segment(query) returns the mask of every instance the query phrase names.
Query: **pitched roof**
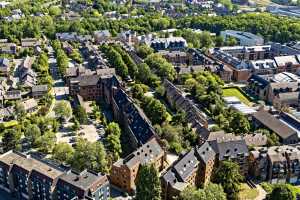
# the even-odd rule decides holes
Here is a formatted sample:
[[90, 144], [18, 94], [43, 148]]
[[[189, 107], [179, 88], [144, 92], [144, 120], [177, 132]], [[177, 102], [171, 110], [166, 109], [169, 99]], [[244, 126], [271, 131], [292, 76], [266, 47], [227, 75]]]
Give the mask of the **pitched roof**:
[[134, 165], [138, 164], [146, 164], [153, 161], [159, 157], [164, 154], [164, 150], [162, 148], [155, 138], [153, 138], [139, 148], [136, 151], [129, 155], [124, 159], [122, 159], [116, 162], [114, 165], [120, 165], [124, 164], [130, 168]]
[[297, 132], [292, 129], [272, 115], [267, 112], [263, 110], [260, 111], [255, 113], [254, 113], [253, 117], [269, 129], [271, 130], [278, 135], [283, 139], [289, 138], [291, 136], [297, 134]]

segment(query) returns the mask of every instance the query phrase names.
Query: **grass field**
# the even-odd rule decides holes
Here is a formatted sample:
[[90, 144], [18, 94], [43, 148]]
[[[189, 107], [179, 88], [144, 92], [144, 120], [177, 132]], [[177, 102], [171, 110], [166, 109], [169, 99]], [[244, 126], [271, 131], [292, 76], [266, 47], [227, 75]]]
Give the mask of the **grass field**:
[[227, 97], [230, 96], [234, 96], [236, 97], [242, 102], [249, 106], [253, 105], [251, 104], [253, 103], [249, 101], [247, 97], [243, 94], [236, 88], [224, 88], [223, 91], [223, 96]]
[[253, 200], [259, 195], [259, 191], [256, 189], [251, 189], [247, 184], [243, 183], [241, 186], [241, 190], [239, 194], [239, 199], [246, 200]]

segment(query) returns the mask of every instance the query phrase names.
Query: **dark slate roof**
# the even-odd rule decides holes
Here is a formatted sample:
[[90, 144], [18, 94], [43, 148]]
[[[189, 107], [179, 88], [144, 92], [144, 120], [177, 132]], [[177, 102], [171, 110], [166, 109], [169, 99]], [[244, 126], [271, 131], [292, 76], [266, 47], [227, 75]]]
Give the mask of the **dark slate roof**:
[[258, 84], [260, 87], [261, 88], [265, 88], [269, 85], [269, 81], [264, 78], [263, 76], [257, 75], [251, 75], [249, 79], [248, 78], [248, 82], [250, 82]]
[[275, 117], [268, 113], [267, 111], [261, 110], [261, 111], [254, 113], [253, 116], [254, 118], [266, 127], [271, 130], [283, 139], [289, 138], [291, 136], [297, 134], [297, 132], [292, 129], [282, 122]]
[[73, 171], [72, 172], [71, 170], [67, 172], [60, 177], [59, 178], [59, 182], [61, 181], [66, 182], [76, 187], [86, 191], [90, 189], [92, 188], [90, 187], [94, 187], [95, 183], [99, 182], [100, 179], [104, 179], [107, 180], [107, 178], [105, 175], [99, 174], [89, 171], [85, 170], [80, 173]]
[[201, 160], [204, 163], [206, 163], [211, 160], [215, 158], [216, 153], [215, 152], [209, 144], [210, 143], [206, 142], [204, 144], [199, 147], [196, 148], [196, 155], [200, 161]]
[[151, 138], [155, 135], [154, 129], [153, 128], [149, 121], [141, 109], [133, 103], [133, 102], [125, 92], [125, 91], [119, 88], [115, 94], [114, 95], [114, 99], [119, 108], [123, 111], [123, 113], [127, 116], [128, 120], [129, 127], [134, 135], [136, 139], [139, 144], [144, 144]]
[[101, 78], [101, 76], [99, 75], [83, 75], [85, 76], [81, 76], [74, 78], [73, 78], [69, 81], [74, 82], [79, 82], [79, 85], [82, 86], [92, 86], [97, 85]]
[[115, 165], [120, 165], [124, 164], [128, 166], [130, 168], [136, 164], [137, 163], [139, 163], [143, 165], [148, 163], [151, 162], [159, 157], [164, 154], [164, 151], [155, 138], [153, 138], [145, 144], [143, 145], [134, 152], [126, 157], [125, 159], [121, 159], [114, 164]]
[[184, 182], [190, 175], [195, 169], [196, 166], [198, 165], [199, 161], [198, 161], [196, 156], [195, 155], [195, 151], [193, 148], [191, 151], [184, 155], [184, 156], [179, 162], [174, 165], [174, 170], [178, 176], [180, 181]]
[[209, 141], [209, 143], [213, 149], [218, 155], [219, 160], [224, 160], [230, 158], [236, 158], [240, 155], [248, 156], [249, 154], [248, 148], [244, 139], [242, 139], [236, 138], [238, 139], [221, 140], [217, 139], [215, 140]]
[[208, 161], [214, 159], [216, 154], [213, 149], [209, 144], [208, 142], [207, 142], [202, 145], [196, 147], [181, 157], [179, 159], [162, 177], [163, 180], [168, 183], [172, 185], [173, 185], [178, 182], [186, 182], [186, 181], [193, 172], [198, 169], [197, 168], [199, 163], [199, 161], [206, 164]]

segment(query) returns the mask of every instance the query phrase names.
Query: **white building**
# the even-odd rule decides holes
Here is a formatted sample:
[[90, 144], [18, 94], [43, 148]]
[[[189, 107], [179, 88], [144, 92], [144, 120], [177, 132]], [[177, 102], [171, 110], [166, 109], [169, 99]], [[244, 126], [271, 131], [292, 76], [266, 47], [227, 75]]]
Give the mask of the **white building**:
[[239, 45], [246, 46], [252, 46], [263, 45], [264, 43], [264, 39], [261, 37], [251, 33], [247, 32], [238, 31], [232, 30], [221, 31], [221, 36], [226, 40], [231, 37], [235, 38], [238, 41]]

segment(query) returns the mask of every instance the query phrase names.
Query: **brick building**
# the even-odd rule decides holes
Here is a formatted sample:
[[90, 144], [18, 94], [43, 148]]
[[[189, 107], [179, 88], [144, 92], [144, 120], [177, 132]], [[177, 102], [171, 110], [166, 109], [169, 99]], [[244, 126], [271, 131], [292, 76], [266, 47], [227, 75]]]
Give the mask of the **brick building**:
[[158, 171], [164, 170], [164, 164], [166, 155], [164, 150], [161, 147], [157, 140], [153, 138], [125, 158], [119, 160], [113, 164], [110, 176], [110, 179], [112, 184], [129, 193], [134, 193], [136, 187], [135, 184], [140, 165], [150, 164], [154, 165]]
[[208, 184], [210, 180], [214, 168], [215, 160], [215, 155], [216, 155], [214, 151], [208, 143], [205, 143], [201, 146], [196, 147], [187, 153], [183, 155], [163, 174], [161, 178], [162, 194], [162, 199], [165, 200], [172, 199], [180, 194], [186, 187], [191, 186], [203, 186]]

